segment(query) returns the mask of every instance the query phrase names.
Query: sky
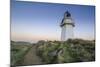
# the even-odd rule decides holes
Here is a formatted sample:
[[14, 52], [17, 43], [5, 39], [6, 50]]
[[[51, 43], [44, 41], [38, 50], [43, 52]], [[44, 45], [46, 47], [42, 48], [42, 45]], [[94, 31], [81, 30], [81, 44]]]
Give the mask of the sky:
[[95, 39], [95, 7], [93, 6], [79, 5], [65, 4], [49, 3], [33, 2], [27, 2], [11, 0], [11, 40], [18, 41], [19, 41], [36, 42], [40, 40], [60, 40], [61, 34], [61, 29], [60, 24], [64, 16], [64, 13], [68, 10], [70, 12], [75, 24], [74, 31], [74, 38], [80, 38], [90, 40]]

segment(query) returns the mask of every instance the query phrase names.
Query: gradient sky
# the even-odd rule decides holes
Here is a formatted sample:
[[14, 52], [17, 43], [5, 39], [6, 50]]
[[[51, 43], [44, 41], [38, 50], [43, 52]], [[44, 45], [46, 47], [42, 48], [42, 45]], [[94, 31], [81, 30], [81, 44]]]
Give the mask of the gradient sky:
[[18, 41], [22, 41], [35, 42], [39, 40], [60, 40], [61, 33], [61, 29], [60, 26], [59, 26], [63, 18], [64, 14], [67, 10], [71, 13], [72, 17], [73, 18], [75, 23], [74, 32], [74, 37], [77, 38], [90, 39], [88, 40], [94, 39], [95, 35], [95, 7], [93, 6], [74, 5], [62, 4], [54, 4], [54, 3], [52, 4], [48, 3], [32, 2], [15, 1], [12, 1], [11, 4], [11, 40]]

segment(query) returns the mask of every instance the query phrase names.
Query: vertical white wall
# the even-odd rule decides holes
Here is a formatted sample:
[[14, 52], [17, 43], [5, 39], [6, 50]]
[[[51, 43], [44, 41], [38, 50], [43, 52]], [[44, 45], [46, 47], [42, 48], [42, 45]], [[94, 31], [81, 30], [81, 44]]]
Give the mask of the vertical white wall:
[[73, 26], [71, 25], [66, 25], [68, 24], [64, 25], [62, 28], [61, 35], [61, 41], [65, 41], [69, 39], [69, 38], [73, 39], [74, 35], [73, 30]]

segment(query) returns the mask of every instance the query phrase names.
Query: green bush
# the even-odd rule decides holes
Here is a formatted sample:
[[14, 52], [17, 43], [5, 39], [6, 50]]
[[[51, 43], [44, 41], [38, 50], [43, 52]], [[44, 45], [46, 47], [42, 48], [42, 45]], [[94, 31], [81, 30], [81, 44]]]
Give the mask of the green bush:
[[95, 59], [95, 42], [93, 41], [78, 39], [72, 39], [74, 40], [70, 39], [64, 42], [56, 41], [40, 41], [35, 45], [38, 45], [37, 50], [37, 54], [42, 58], [45, 63], [66, 63], [77, 62], [81, 62], [94, 61]]

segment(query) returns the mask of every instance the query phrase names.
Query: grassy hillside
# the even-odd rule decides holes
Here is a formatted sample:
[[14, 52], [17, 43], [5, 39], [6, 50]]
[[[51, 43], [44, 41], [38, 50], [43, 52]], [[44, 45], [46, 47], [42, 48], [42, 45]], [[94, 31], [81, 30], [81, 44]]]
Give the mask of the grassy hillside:
[[17, 42], [11, 41], [11, 65], [15, 66], [18, 65], [27, 65], [42, 64], [48, 64], [63, 63], [81, 62], [95, 61], [95, 43], [94, 39], [93, 41], [78, 39], [70, 39], [68, 40], [63, 42], [59, 41], [40, 41], [36, 43], [33, 45], [29, 43], [25, 42]]
[[17, 42], [11, 41], [11, 65], [14, 66], [19, 65], [21, 60], [23, 60], [24, 55], [26, 54], [31, 47], [32, 45], [30, 43], [24, 42]]
[[48, 64], [55, 63], [68, 63], [77, 62], [81, 62], [94, 61], [95, 59], [95, 43], [96, 42], [87, 40], [75, 39], [73, 40], [69, 39], [69, 40], [64, 42], [56, 41], [39, 41], [37, 44], [37, 52], [38, 56], [40, 56], [43, 60], [44, 62]]

